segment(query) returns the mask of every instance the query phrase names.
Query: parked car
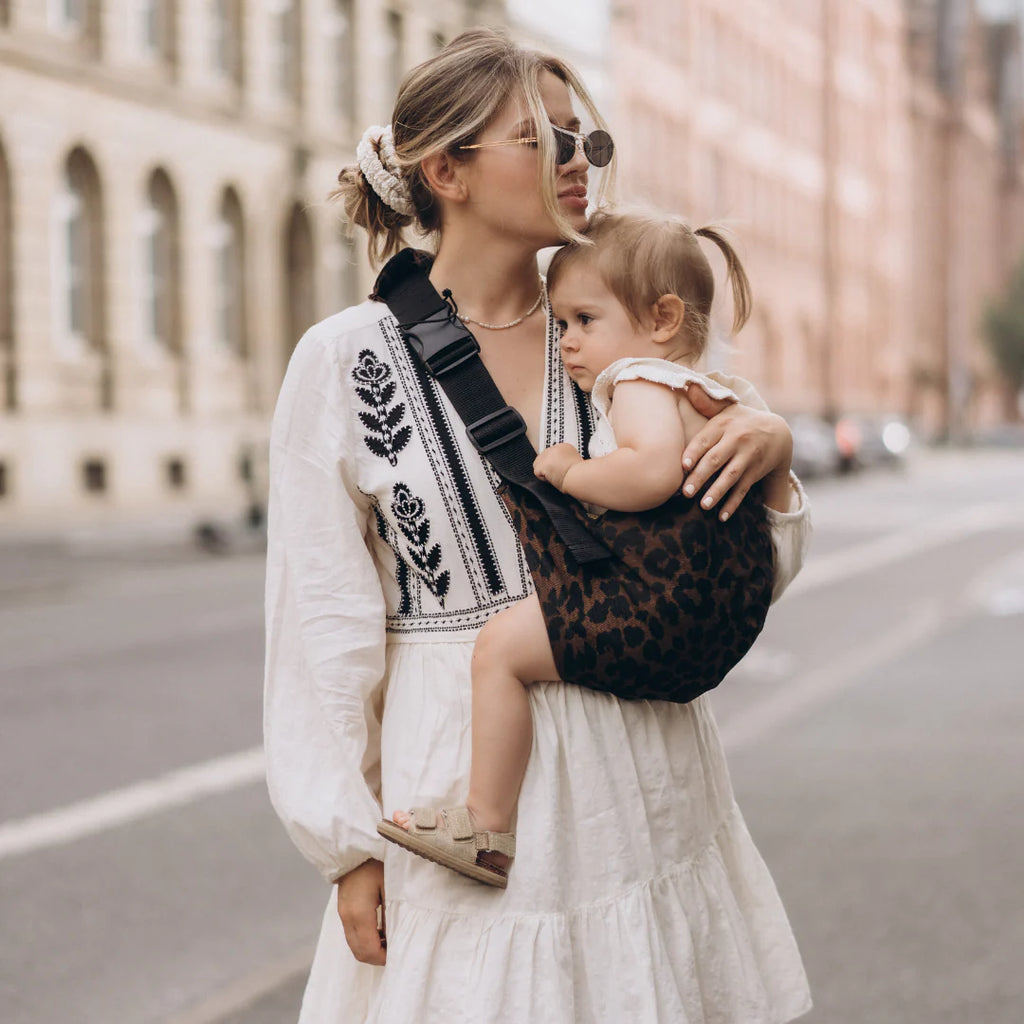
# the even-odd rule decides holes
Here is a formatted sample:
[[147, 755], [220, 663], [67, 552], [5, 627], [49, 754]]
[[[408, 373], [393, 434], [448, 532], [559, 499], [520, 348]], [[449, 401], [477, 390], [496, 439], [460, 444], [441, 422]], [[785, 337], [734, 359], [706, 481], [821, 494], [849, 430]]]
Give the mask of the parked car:
[[907, 423], [900, 416], [883, 414], [879, 415], [847, 415], [838, 420], [835, 427], [836, 442], [839, 453], [841, 471], [884, 465], [898, 466], [903, 465], [913, 443], [913, 435]]
[[793, 470], [802, 480], [833, 474], [839, 471], [841, 458], [834, 427], [823, 418], [807, 413], [801, 413], [787, 417], [793, 436]]

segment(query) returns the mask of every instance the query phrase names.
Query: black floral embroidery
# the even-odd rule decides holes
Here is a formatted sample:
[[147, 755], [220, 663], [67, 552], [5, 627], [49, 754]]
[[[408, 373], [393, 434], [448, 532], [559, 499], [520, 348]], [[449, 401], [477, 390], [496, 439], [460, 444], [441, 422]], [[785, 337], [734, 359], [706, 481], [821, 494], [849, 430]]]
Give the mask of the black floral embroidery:
[[392, 537], [392, 530], [378, 504], [375, 501], [373, 506], [375, 514], [378, 536], [394, 550], [396, 561], [396, 581], [399, 587], [401, 596], [397, 614], [401, 616], [410, 614], [413, 608], [412, 592], [410, 585], [410, 568], [397, 547], [397, 543]]
[[405, 415], [405, 404], [400, 402], [392, 406], [396, 391], [396, 385], [392, 378], [392, 368], [381, 361], [372, 350], [367, 349], [359, 352], [359, 360], [351, 375], [357, 383], [356, 391], [363, 403], [370, 407], [372, 412], [361, 411], [358, 416], [363, 424], [371, 433], [364, 436], [364, 442], [372, 453], [387, 460], [393, 467], [397, 465], [397, 455], [407, 446], [412, 434], [412, 428], [408, 425], [398, 427]]
[[406, 485], [399, 483], [394, 486], [391, 508], [399, 528], [409, 543], [408, 553], [412, 566], [442, 607], [450, 585], [450, 574], [448, 570], [439, 571], [442, 559], [441, 547], [438, 543], [428, 548], [430, 536], [430, 525], [425, 515], [425, 505], [422, 499], [414, 495]]

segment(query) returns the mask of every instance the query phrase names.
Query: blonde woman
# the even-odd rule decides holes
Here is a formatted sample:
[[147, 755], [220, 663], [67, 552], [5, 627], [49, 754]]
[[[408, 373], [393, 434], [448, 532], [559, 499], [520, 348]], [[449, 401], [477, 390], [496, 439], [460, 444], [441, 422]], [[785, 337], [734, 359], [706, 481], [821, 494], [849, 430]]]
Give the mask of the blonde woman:
[[[518, 803], [518, 832], [525, 845], [506, 890], [496, 891], [385, 846], [376, 829], [382, 807], [464, 804], [470, 761], [471, 658], [475, 636], [488, 617], [531, 593], [530, 574], [495, 481], [443, 393], [410, 356], [388, 307], [370, 300], [314, 326], [300, 342], [287, 372], [273, 426], [267, 596], [266, 750], [271, 798], [297, 846], [337, 890], [329, 902], [302, 1010], [304, 1024], [406, 1024], [512, 1022], [772, 1024], [793, 1019], [809, 1007], [806, 979], [784, 911], [734, 802], [710, 708], [703, 699], [667, 709], [555, 683], [532, 686], [533, 749]], [[565, 373], [535, 257], [540, 248], [577, 238], [586, 224], [590, 167], [611, 155], [605, 135], [581, 133], [579, 115], [605, 130], [580, 81], [562, 61], [521, 49], [497, 33], [474, 29], [409, 74], [401, 87], [390, 126], [369, 130], [338, 188], [351, 220], [367, 229], [377, 258], [395, 252], [407, 227], [433, 235], [432, 283], [451, 292], [503, 397], [524, 415], [535, 448], [587, 443], [592, 421], [586, 399]], [[711, 418], [686, 447], [687, 486], [707, 487], [710, 504], [730, 513], [759, 478], [787, 473], [792, 441], [781, 420], [750, 406], [709, 402], [697, 409]], [[787, 511], [771, 513], [778, 587], [799, 570], [806, 531], [802, 494], [793, 480]], [[734, 381], [741, 398], [758, 405], [748, 386]]]

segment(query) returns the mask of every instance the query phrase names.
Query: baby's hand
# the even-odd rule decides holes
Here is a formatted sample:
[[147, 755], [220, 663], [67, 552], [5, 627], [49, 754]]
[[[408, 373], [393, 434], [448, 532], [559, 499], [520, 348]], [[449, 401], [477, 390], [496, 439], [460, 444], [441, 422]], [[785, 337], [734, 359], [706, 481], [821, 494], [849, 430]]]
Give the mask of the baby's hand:
[[583, 460], [582, 456], [576, 448], [567, 443], [560, 443], [547, 448], [538, 455], [533, 467], [535, 475], [539, 478], [547, 481], [559, 490], [563, 490], [563, 482], [569, 469]]

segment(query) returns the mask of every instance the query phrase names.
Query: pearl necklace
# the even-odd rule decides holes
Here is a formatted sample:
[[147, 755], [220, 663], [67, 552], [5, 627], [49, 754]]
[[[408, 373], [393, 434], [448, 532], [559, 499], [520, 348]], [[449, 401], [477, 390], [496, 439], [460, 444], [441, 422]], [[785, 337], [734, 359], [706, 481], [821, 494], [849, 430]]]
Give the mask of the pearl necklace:
[[466, 324], [475, 324], [483, 328], [491, 330], [502, 330], [509, 329], [516, 326], [532, 315], [539, 307], [545, 293], [543, 281], [537, 298], [529, 310], [519, 317], [509, 322], [499, 325], [486, 323], [461, 314], [456, 311], [459, 320]]

